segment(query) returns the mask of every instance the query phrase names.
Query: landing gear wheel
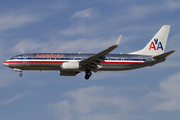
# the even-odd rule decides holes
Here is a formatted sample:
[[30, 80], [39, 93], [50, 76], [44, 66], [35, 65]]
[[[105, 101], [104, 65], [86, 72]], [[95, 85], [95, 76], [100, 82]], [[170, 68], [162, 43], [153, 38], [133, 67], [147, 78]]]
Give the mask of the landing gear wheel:
[[85, 75], [85, 79], [88, 80], [90, 77], [91, 76]]
[[19, 75], [21, 78], [23, 75], [23, 73], [21, 71]]
[[90, 72], [89, 72], [85, 74], [89, 76], [89, 77], [93, 74]]
[[85, 79], [88, 80], [92, 74], [90, 71], [86, 71]]

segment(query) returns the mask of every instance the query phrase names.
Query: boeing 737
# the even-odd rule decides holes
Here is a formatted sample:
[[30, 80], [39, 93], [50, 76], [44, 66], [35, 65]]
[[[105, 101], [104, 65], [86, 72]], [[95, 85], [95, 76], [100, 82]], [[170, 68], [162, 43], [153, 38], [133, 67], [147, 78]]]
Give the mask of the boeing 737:
[[17, 55], [13, 57], [9, 60], [6, 60], [3, 64], [8, 67], [11, 68], [16, 71], [20, 72], [19, 76], [21, 77], [23, 76], [22, 71], [25, 70], [55, 70], [60, 71], [60, 75], [63, 76], [76, 76], [78, 73], [85, 72], [85, 79], [88, 80], [92, 74], [92, 72], [105, 71], [117, 71], [130, 70], [144, 67], [148, 66], [152, 66], [158, 63], [165, 61], [166, 57], [176, 51], [174, 50], [164, 53], [167, 40], [170, 28], [170, 25], [164, 25], [156, 34], [145, 47], [141, 50], [126, 54], [109, 54], [111, 51], [115, 49], [119, 45], [122, 35], [120, 35], [116, 42], [111, 46], [103, 51], [96, 54], [72, 53], [37, 53], [23, 54]]

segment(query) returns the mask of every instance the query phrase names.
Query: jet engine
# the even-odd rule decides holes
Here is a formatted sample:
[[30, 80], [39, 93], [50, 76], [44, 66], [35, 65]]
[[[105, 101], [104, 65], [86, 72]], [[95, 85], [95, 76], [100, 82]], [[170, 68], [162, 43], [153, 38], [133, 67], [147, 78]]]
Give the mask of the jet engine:
[[79, 63], [80, 62], [66, 62], [61, 65], [63, 71], [64, 70], [79, 70], [79, 66], [80, 68]]

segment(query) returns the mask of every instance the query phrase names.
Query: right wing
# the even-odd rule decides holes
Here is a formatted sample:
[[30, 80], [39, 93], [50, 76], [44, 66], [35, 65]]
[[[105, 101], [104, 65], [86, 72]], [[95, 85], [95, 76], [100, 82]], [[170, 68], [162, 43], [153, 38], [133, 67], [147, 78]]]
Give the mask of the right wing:
[[117, 48], [119, 44], [121, 39], [122, 35], [121, 34], [115, 43], [113, 43], [115, 44], [105, 50], [88, 58], [84, 60], [80, 61], [80, 63], [79, 64], [83, 66], [98, 67], [96, 66], [100, 64], [100, 63], [104, 61], [105, 57], [105, 55], [106, 55], [116, 48], [116, 46]]

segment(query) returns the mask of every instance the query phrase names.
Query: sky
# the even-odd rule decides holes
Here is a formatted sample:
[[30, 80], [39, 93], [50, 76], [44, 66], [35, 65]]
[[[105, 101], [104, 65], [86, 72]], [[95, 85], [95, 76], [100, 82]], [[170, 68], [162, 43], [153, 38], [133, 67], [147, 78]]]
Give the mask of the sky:
[[[135, 0], [93, 0], [89, 1], [81, 0], [33, 0], [29, 1], [23, 0], [0, 0], [0, 79], [0, 119], [5, 120], [101, 120], [99, 119], [108, 120], [110, 119], [115, 120], [149, 120], [160, 119], [167, 120], [171, 119], [175, 120], [179, 120], [180, 116], [180, 56], [179, 52], [180, 38], [180, 0], [153, 0], [149, 1]], [[83, 78], [85, 73], [81, 73], [74, 77], [67, 77], [59, 76], [59, 71], [23, 71], [23, 77], [19, 78], [19, 73], [3, 65], [4, 61], [16, 55], [26, 53], [46, 52], [65, 53], [97, 53], [111, 46], [117, 39], [119, 35], [123, 35], [120, 44], [112, 53], [128, 53], [142, 49], [163, 25], [171, 25], [171, 29], [169, 35], [165, 51], [177, 50], [164, 61], [154, 66], [129, 71], [103, 72], [94, 73], [88, 81]]]

